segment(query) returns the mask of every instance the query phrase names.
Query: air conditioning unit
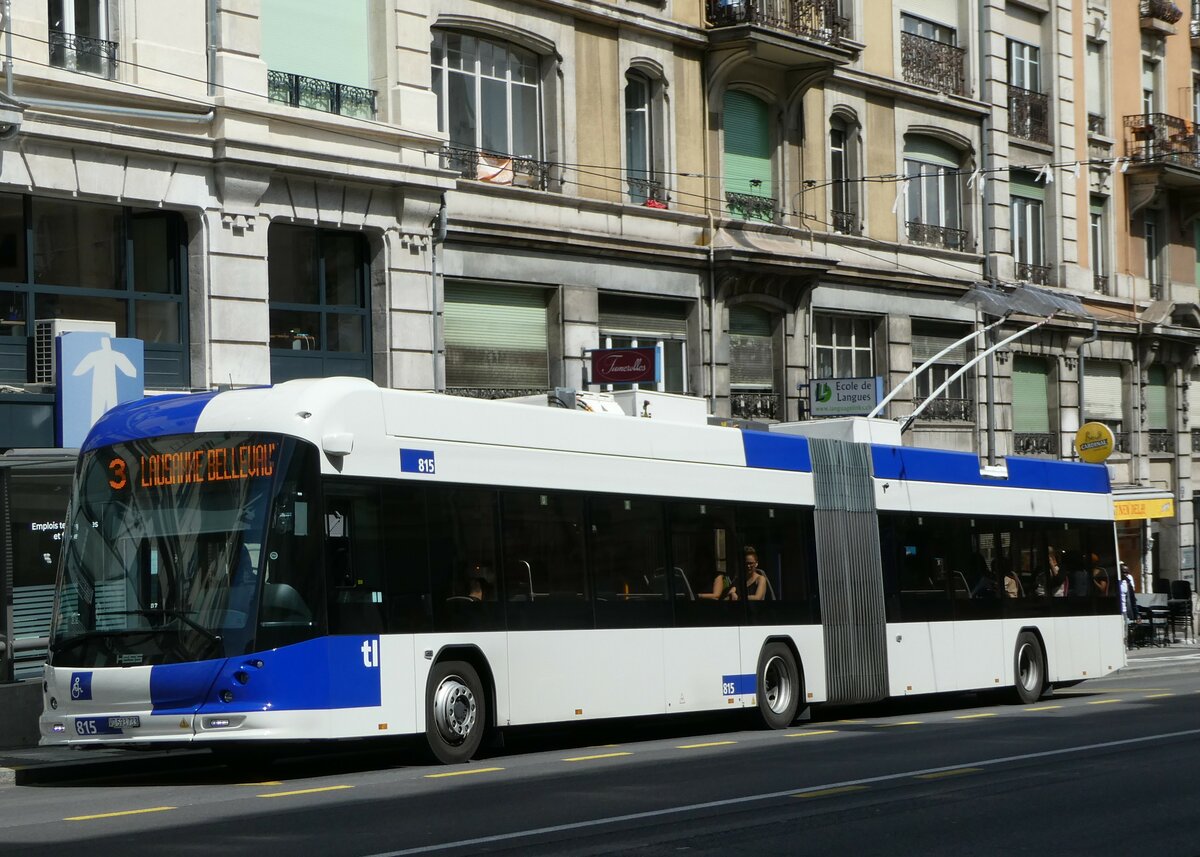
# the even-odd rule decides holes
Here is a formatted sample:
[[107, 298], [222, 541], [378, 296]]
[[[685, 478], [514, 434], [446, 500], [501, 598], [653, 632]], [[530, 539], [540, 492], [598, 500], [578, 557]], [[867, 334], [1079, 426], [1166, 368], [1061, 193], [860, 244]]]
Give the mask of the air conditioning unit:
[[55, 383], [55, 342], [58, 335], [70, 332], [95, 332], [116, 336], [116, 327], [114, 322], [76, 319], [55, 319], [35, 319], [35, 383], [51, 385]]

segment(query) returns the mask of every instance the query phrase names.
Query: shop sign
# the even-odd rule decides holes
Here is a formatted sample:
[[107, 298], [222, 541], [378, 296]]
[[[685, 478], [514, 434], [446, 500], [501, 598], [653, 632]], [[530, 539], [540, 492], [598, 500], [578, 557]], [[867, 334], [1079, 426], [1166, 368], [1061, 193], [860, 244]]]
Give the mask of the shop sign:
[[1074, 443], [1077, 452], [1082, 461], [1089, 463], [1102, 463], [1112, 454], [1115, 448], [1115, 436], [1111, 429], [1103, 423], [1095, 422], [1089, 422], [1081, 426], [1077, 432]]
[[590, 351], [591, 361], [591, 382], [595, 384], [624, 383], [641, 383], [658, 382], [660, 378], [656, 347], [637, 347], [635, 348], [599, 349]]
[[1175, 512], [1173, 498], [1156, 498], [1144, 500], [1118, 500], [1114, 502], [1115, 519], [1119, 521], [1166, 518], [1173, 517]]
[[883, 396], [883, 385], [881, 376], [859, 378], [814, 379], [810, 381], [810, 413], [812, 417], [864, 416], [870, 413]]

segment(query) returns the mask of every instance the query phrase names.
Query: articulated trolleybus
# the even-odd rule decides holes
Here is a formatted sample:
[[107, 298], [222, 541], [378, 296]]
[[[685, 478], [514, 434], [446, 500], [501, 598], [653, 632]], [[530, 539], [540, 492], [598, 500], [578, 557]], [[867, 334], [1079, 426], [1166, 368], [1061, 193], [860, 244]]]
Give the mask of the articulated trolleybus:
[[216, 393], [155, 397], [113, 409], [93, 428], [81, 453], [61, 562], [40, 729], [43, 744], [204, 745], [238, 751], [240, 743], [422, 735], [443, 763], [471, 759], [487, 730], [515, 725], [749, 708], [773, 728], [786, 727], [813, 704], [867, 702], [894, 696], [999, 688], [1031, 701], [1053, 686], [1102, 675], [1124, 664], [1112, 507], [1105, 467], [1020, 458], [982, 472], [975, 455], [903, 447], [894, 423], [861, 420], [779, 426], [768, 433], [380, 389], [363, 380], [335, 378]]

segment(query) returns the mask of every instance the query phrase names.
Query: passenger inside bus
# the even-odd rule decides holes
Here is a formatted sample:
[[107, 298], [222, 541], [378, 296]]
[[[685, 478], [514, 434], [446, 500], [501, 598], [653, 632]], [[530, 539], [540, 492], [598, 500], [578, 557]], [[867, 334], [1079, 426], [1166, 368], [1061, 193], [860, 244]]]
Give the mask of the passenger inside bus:
[[748, 597], [751, 601], [764, 600], [771, 597], [771, 588], [767, 578], [760, 568], [757, 550], [751, 546], [743, 547], [745, 574], [745, 586]]

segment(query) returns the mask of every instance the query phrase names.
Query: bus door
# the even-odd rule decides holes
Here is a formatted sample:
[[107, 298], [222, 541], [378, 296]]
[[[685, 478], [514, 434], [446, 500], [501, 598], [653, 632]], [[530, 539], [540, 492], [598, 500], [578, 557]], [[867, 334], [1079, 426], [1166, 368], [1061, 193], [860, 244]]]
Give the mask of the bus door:
[[875, 701], [888, 696], [887, 638], [880, 542], [869, 446], [828, 439], [809, 438], [815, 491], [814, 523], [828, 699], [829, 703], [853, 703]]

